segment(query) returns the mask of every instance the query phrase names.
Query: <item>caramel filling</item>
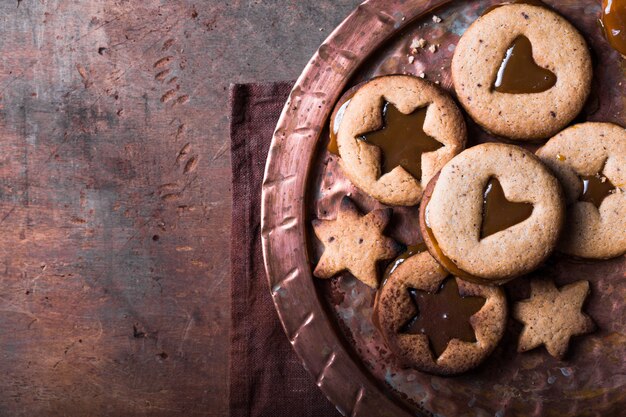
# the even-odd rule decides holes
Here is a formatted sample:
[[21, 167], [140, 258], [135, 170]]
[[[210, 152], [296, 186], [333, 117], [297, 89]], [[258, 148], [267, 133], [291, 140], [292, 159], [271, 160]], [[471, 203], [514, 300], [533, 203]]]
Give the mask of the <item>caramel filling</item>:
[[598, 208], [599, 208], [603, 200], [617, 188], [608, 178], [603, 176], [600, 174], [595, 174], [597, 175], [585, 176], [580, 177], [583, 184], [583, 191], [579, 199], [580, 201], [593, 203]]
[[520, 35], [514, 41], [507, 51], [497, 74], [496, 80], [493, 87], [494, 90], [501, 93], [516, 94], [540, 93], [550, 89], [556, 84], [557, 77], [554, 73], [537, 65], [533, 59], [531, 42], [527, 37]]
[[445, 255], [443, 251], [440, 247], [429, 224], [428, 217], [428, 205], [425, 212], [425, 226], [429, 241], [430, 245], [437, 255], [436, 258], [443, 268], [455, 276], [462, 278], [466, 280], [476, 282], [481, 280], [462, 270], [449, 258]]
[[491, 177], [488, 182], [483, 195], [483, 216], [480, 239], [481, 239], [506, 229], [525, 220], [531, 216], [533, 209], [533, 205], [529, 203], [512, 202], [506, 199], [504, 192], [500, 183], [495, 177]]
[[450, 340], [455, 339], [471, 343], [476, 341], [475, 333], [469, 319], [482, 308], [486, 301], [484, 297], [468, 296], [461, 296], [456, 281], [452, 276], [444, 280], [437, 291], [433, 293], [417, 290], [412, 288], [408, 289], [409, 295], [416, 308], [416, 315], [407, 321], [400, 329], [400, 333], [411, 334], [425, 334], [428, 338], [431, 349], [438, 358], [446, 349]]
[[603, 9], [602, 16], [600, 21], [604, 30], [605, 35], [609, 43], [612, 47], [626, 57], [626, 0], [603, 0], [602, 5]]
[[424, 132], [423, 127], [427, 111], [427, 107], [420, 108], [407, 115], [402, 113], [392, 104], [384, 101], [382, 112], [383, 120], [383, 126], [378, 130], [364, 134], [360, 139], [381, 149], [381, 175], [391, 172], [396, 166], [401, 166], [414, 177], [419, 180], [422, 174], [421, 169], [421, 154], [434, 151], [445, 146]]
[[339, 130], [340, 125], [342, 121], [347, 107], [351, 101], [352, 95], [349, 96], [339, 107], [337, 111], [332, 114], [330, 122], [329, 137], [329, 141], [327, 149], [331, 154], [339, 155], [337, 140], [337, 134]]
[[407, 246], [406, 250], [402, 253], [392, 262], [388, 266], [385, 271], [384, 278], [383, 282], [385, 282], [389, 275], [390, 275], [407, 259], [419, 253], [425, 252], [427, 249], [425, 243], [421, 242], [414, 245]]

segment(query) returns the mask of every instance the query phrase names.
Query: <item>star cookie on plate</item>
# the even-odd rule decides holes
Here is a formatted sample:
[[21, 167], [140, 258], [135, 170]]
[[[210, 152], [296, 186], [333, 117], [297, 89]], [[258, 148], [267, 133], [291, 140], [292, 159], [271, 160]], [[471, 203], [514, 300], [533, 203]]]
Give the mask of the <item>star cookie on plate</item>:
[[589, 281], [578, 281], [558, 289], [552, 281], [533, 279], [531, 283], [531, 295], [529, 299], [516, 303], [513, 310], [513, 317], [525, 325], [520, 337], [517, 350], [523, 352], [533, 349], [543, 344], [551, 355], [559, 359], [565, 354], [571, 337], [588, 333], [595, 329], [595, 325], [591, 318], [582, 312], [582, 307], [589, 292]]
[[330, 278], [339, 272], [347, 270], [364, 283], [373, 288], [378, 288], [378, 277], [377, 262], [393, 258], [402, 247], [392, 239], [384, 236], [383, 231], [391, 218], [392, 212], [391, 208], [374, 210], [364, 216], [361, 215], [355, 205], [348, 197], [344, 197], [341, 201], [336, 220], [313, 220], [312, 222], [315, 233], [324, 246], [324, 252], [314, 271], [314, 275], [320, 278]]

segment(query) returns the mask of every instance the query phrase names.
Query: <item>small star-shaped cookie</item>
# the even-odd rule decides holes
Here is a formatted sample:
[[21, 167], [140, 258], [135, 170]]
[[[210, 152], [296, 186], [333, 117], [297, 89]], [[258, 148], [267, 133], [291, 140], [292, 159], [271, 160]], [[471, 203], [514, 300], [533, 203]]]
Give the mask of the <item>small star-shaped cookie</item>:
[[578, 281], [558, 289], [552, 281], [533, 279], [531, 283], [531, 295], [529, 299], [516, 303], [513, 310], [513, 317], [525, 325], [520, 337], [517, 350], [523, 352], [533, 349], [543, 344], [551, 355], [557, 358], [562, 358], [566, 351], [571, 337], [588, 333], [594, 330], [595, 326], [591, 318], [582, 312], [582, 307], [589, 292], [589, 281]]
[[362, 217], [354, 204], [348, 197], [344, 197], [341, 202], [336, 220], [313, 220], [312, 224], [316, 235], [324, 246], [324, 252], [314, 271], [314, 275], [320, 278], [330, 278], [339, 272], [346, 270], [350, 272], [358, 279], [372, 288], [378, 288], [377, 261], [393, 258], [399, 251], [401, 246], [392, 239], [384, 236], [383, 231], [392, 216], [391, 208], [375, 210]]

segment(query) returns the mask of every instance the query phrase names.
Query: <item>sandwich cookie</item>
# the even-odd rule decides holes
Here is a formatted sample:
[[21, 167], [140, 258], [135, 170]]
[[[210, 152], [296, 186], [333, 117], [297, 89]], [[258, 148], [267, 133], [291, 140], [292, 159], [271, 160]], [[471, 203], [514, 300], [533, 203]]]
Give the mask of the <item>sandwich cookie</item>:
[[555, 249], [565, 218], [565, 205], [562, 191], [558, 181], [535, 155], [517, 146], [497, 143], [489, 143], [473, 147], [465, 151], [446, 164], [438, 176], [434, 178], [428, 186], [420, 209], [420, 229], [430, 252], [447, 270], [459, 277], [479, 283], [500, 284], [536, 269]]
[[384, 204], [407, 206], [418, 204], [422, 197], [423, 189], [433, 175], [447, 162], [464, 148], [466, 140], [466, 128], [462, 114], [448, 95], [432, 83], [416, 77], [403, 75], [396, 75], [376, 78], [359, 86], [342, 110], [338, 121], [336, 111], [332, 128], [338, 125], [336, 137], [342, 168], [350, 180], [359, 188]]

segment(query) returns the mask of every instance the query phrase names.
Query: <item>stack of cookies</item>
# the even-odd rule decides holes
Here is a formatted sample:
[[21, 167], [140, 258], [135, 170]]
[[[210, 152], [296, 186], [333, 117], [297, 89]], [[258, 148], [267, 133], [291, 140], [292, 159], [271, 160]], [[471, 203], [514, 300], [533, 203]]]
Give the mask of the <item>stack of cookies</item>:
[[[313, 229], [324, 250], [313, 272], [319, 278], [330, 278], [345, 271], [377, 291], [373, 321], [399, 362], [408, 367], [440, 375], [457, 374], [478, 366], [495, 348], [503, 336], [509, 313], [524, 326], [518, 341], [518, 351], [523, 352], [544, 345], [549, 354], [562, 359], [571, 338], [591, 332], [596, 325], [584, 311], [584, 303], [591, 290], [589, 282], [581, 280], [559, 288], [548, 278], [535, 276], [530, 282], [530, 297], [509, 306], [501, 285], [537, 270], [555, 251], [572, 257], [599, 260], [622, 256], [626, 251], [626, 129], [615, 124], [590, 122], [568, 126], [580, 111], [591, 89], [592, 61], [585, 40], [571, 24], [548, 8], [527, 4], [508, 4], [490, 10], [470, 26], [457, 45], [451, 66], [456, 96], [466, 113], [485, 130], [507, 141], [482, 144], [467, 148], [467, 133], [463, 113], [446, 91], [424, 79], [406, 75], [389, 75], [356, 85], [342, 96], [331, 118], [331, 141], [346, 177], [362, 191], [380, 202], [383, 207], [362, 214], [347, 195], [341, 200], [336, 220], [313, 219]], [[407, 246], [386, 235], [386, 228], [397, 207], [418, 207], [421, 241]], [[526, 148], [540, 140], [543, 144], [534, 154]]]

